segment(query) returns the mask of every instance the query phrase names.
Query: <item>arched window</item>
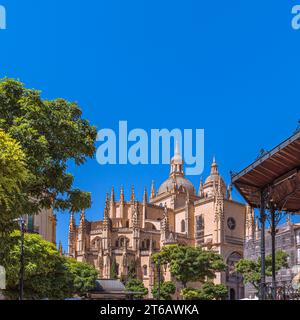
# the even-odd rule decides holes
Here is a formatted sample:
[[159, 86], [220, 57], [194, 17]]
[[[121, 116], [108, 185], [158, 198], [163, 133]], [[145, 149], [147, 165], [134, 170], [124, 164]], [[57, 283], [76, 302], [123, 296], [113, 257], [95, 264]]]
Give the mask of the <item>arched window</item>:
[[147, 239], [146, 244], [147, 249], [151, 248], [150, 247], [150, 239]]
[[181, 232], [185, 232], [185, 222], [183, 219], [181, 222]]
[[147, 265], [144, 265], [143, 268], [143, 275], [146, 276], [148, 275], [148, 270]]

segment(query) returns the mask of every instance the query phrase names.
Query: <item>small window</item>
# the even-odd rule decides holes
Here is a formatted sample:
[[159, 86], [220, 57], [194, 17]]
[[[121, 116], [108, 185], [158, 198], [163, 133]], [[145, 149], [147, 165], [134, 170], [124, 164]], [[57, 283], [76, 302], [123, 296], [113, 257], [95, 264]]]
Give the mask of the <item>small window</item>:
[[143, 275], [146, 276], [148, 275], [148, 270], [147, 265], [144, 265], [143, 268]]
[[127, 219], [126, 224], [126, 228], [129, 228], [129, 221]]
[[183, 219], [181, 222], [181, 232], [185, 232], [185, 222]]
[[120, 241], [116, 240], [115, 245], [117, 247], [119, 247], [119, 242]]

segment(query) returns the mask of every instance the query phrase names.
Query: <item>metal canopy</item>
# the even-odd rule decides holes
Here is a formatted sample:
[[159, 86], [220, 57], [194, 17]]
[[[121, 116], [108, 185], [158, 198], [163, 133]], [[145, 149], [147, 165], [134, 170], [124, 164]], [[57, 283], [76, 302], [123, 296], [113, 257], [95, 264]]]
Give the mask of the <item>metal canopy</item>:
[[260, 207], [261, 201], [261, 190], [268, 190], [268, 198], [279, 210], [296, 213], [300, 211], [300, 131], [297, 131], [296, 133], [270, 151], [263, 154], [259, 159], [237, 174], [232, 174], [232, 182], [244, 198], [248, 204], [256, 208]]

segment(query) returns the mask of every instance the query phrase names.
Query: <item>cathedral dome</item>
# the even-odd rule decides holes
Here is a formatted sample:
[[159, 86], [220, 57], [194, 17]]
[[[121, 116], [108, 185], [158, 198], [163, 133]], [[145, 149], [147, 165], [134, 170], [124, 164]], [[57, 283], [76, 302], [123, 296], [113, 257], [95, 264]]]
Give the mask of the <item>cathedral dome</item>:
[[194, 186], [191, 181], [182, 176], [177, 176], [175, 177], [170, 177], [165, 181], [161, 184], [158, 190], [157, 194], [162, 194], [162, 193], [170, 191], [174, 189], [174, 184], [177, 190], [181, 188], [184, 191], [188, 192], [191, 194], [195, 194], [195, 190]]
[[176, 141], [174, 156], [172, 158], [170, 164], [170, 173], [169, 178], [162, 183], [159, 188], [157, 193], [158, 195], [169, 191], [180, 190], [187, 192], [194, 195], [195, 194], [195, 190], [194, 186], [191, 181], [190, 181], [184, 177], [184, 173], [183, 168], [184, 162], [181, 155], [178, 141]]

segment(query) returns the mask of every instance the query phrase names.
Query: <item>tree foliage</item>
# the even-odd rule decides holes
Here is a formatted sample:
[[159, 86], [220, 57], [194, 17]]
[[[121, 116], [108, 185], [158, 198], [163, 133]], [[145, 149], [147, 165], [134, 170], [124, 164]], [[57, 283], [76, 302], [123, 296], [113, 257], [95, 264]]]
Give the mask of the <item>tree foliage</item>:
[[[160, 294], [160, 299], [163, 300], [171, 300], [171, 296], [176, 293], [176, 286], [173, 282], [169, 281], [168, 281], [161, 283]], [[156, 283], [153, 288], [152, 291], [153, 297], [157, 299], [158, 297], [158, 284]]]
[[17, 217], [23, 212], [21, 210], [24, 198], [24, 194], [22, 192], [23, 187], [29, 179], [29, 172], [26, 165], [26, 158], [24, 153], [21, 148], [19, 143], [8, 135], [4, 131], [0, 129], [0, 231], [5, 231], [4, 225], [11, 224], [13, 225], [12, 220]]
[[177, 281], [180, 281], [185, 288], [189, 281], [199, 281], [203, 283], [208, 279], [214, 279], [216, 272], [223, 271], [227, 268], [221, 255], [213, 251], [205, 250], [199, 247], [197, 247], [176, 245], [164, 246], [161, 251], [153, 255], [153, 261], [157, 264], [159, 256], [162, 264], [168, 262], [172, 276], [174, 276]]
[[[255, 260], [245, 259], [241, 259], [237, 262], [236, 266], [236, 271], [242, 275], [244, 283], [250, 283], [258, 290], [260, 285], [261, 273], [261, 257]], [[288, 261], [287, 263], [288, 254], [282, 250], [277, 250], [275, 258], [275, 267], [276, 273], [283, 267], [288, 267]], [[266, 272], [266, 276], [272, 276], [272, 256], [268, 255], [265, 259]]]
[[132, 279], [128, 281], [125, 286], [127, 292], [135, 292], [137, 293], [132, 296], [136, 299], [143, 299], [148, 293], [148, 289], [144, 286], [143, 282], [137, 279]]
[[112, 260], [111, 265], [110, 278], [113, 279], [117, 279], [118, 277], [117, 269], [117, 265], [115, 257], [113, 257]]
[[[78, 294], [82, 295], [92, 288], [95, 282], [97, 275], [97, 271], [92, 267], [84, 263], [77, 262], [68, 258], [61, 256], [55, 246], [55, 245], [42, 239], [40, 235], [34, 234], [25, 234], [24, 243], [25, 254], [24, 255], [24, 297], [28, 299], [63, 299]], [[16, 298], [18, 294], [19, 282], [20, 258], [20, 231], [15, 231], [11, 234], [12, 244], [9, 254], [4, 261], [0, 261], [2, 265], [6, 268], [7, 286], [5, 294], [12, 298]]]
[[197, 289], [191, 288], [184, 288], [182, 291], [182, 295], [185, 300], [218, 300], [225, 299], [227, 296], [228, 291], [227, 290], [226, 286], [222, 284], [217, 284], [217, 285], [212, 282], [207, 282], [200, 286], [202, 287]]
[[97, 278], [98, 274], [97, 270], [94, 267], [87, 263], [83, 262], [79, 262], [72, 258], [66, 258], [67, 262], [68, 269], [71, 274], [73, 278], [73, 288], [72, 292], [80, 296], [84, 295], [95, 287], [95, 282]]
[[8, 253], [12, 244], [9, 235], [10, 231], [17, 227], [17, 223], [13, 221], [23, 213], [22, 209], [26, 200], [26, 196], [23, 192], [24, 185], [29, 181], [30, 177], [26, 164], [26, 157], [18, 142], [12, 138], [2, 130], [0, 128], [0, 260], [4, 258]]
[[[27, 197], [22, 205], [22, 212], [28, 214], [35, 214], [43, 208], [66, 209], [77, 211], [89, 205], [90, 201], [90, 195], [79, 190], [73, 189], [73, 176], [67, 172], [67, 163], [71, 160], [77, 165], [83, 164], [87, 158], [94, 155], [95, 149], [96, 129], [86, 120], [82, 118], [82, 112], [76, 103], [72, 103], [63, 99], [43, 100], [39, 91], [25, 88], [21, 82], [5, 78], [0, 81], [0, 128], [17, 141], [25, 154], [27, 167], [30, 174], [30, 179], [20, 191]], [[21, 159], [22, 164], [23, 155], [15, 155]], [[21, 169], [20, 174], [25, 171]]]

